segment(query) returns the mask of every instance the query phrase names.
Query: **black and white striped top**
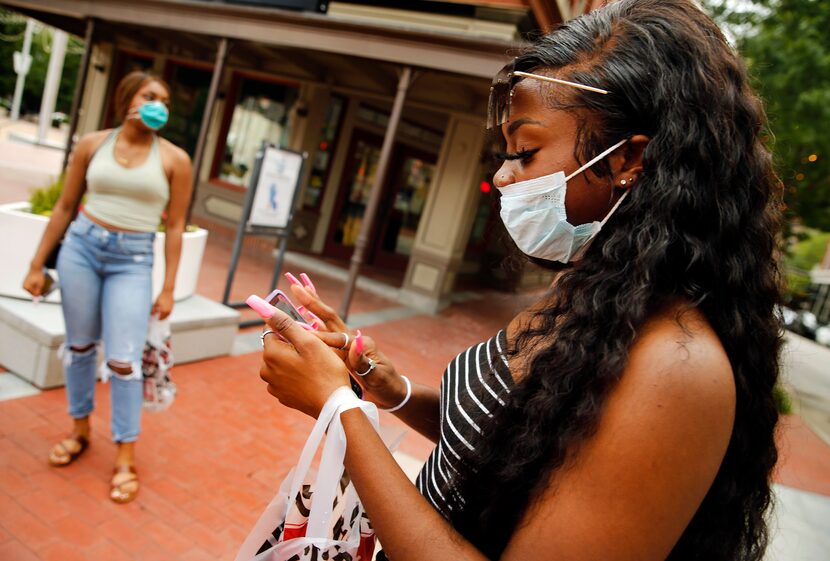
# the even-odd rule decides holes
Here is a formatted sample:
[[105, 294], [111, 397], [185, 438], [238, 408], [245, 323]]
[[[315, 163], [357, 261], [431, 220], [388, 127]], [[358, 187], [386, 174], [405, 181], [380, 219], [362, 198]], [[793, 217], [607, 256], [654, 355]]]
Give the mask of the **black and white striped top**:
[[484, 438], [480, 427], [482, 420], [488, 417], [498, 408], [504, 406], [506, 397], [515, 387], [504, 352], [506, 345], [506, 335], [504, 329], [488, 340], [472, 346], [449, 363], [443, 375], [440, 390], [440, 439], [418, 476], [416, 483], [419, 490], [445, 518], [449, 518], [449, 513], [463, 504], [464, 500], [453, 487], [454, 475], [472, 467], [465, 464], [464, 457], [470, 458], [470, 454]]

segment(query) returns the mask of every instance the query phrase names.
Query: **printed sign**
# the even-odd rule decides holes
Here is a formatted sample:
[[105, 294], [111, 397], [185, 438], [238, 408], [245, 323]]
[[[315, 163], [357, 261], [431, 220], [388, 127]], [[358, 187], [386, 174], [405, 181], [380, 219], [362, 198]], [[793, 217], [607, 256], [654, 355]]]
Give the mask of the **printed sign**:
[[263, 157], [248, 224], [254, 227], [279, 228], [286, 228], [290, 219], [295, 190], [298, 186], [303, 160], [302, 155], [270, 146], [265, 146]]

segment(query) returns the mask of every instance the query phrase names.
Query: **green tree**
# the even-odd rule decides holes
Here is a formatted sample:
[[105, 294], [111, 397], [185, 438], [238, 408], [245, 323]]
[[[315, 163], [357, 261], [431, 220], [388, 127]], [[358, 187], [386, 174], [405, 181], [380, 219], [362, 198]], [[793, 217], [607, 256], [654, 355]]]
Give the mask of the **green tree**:
[[830, 231], [830, 95], [830, 3], [826, 0], [705, 0], [704, 5], [722, 25], [746, 60], [756, 89], [766, 104], [774, 154], [785, 189], [785, 201], [790, 217], [810, 227]]
[[[0, 99], [5, 106], [11, 105], [17, 77], [14, 71], [13, 60], [13, 52], [22, 50], [26, 19], [10, 10], [0, 9]], [[25, 84], [21, 106], [21, 114], [35, 113], [39, 111], [51, 51], [52, 37], [52, 29], [38, 24], [34, 31], [31, 50], [32, 62]], [[67, 113], [71, 110], [72, 99], [84, 45], [82, 40], [70, 35], [56, 105], [56, 111]]]

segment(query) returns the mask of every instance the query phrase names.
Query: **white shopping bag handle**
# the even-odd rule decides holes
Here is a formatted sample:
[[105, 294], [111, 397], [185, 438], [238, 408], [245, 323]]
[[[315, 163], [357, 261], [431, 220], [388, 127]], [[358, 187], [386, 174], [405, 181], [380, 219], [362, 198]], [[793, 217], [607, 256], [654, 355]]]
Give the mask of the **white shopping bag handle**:
[[379, 425], [377, 408], [374, 404], [358, 399], [348, 388], [344, 388], [345, 392], [337, 394], [338, 408], [330, 423], [314, 488], [306, 533], [306, 537], [327, 537], [330, 531], [333, 503], [341, 480], [347, 443], [345, 434], [340, 417], [341, 413], [350, 409], [357, 408], [363, 410], [376, 432]]
[[[372, 420], [371, 413], [365, 408], [363, 404], [371, 407], [374, 411], [375, 426], [377, 426], [377, 408], [372, 404], [358, 399], [350, 388], [344, 386], [335, 390], [324, 405], [312, 430], [305, 444], [298, 462], [294, 471], [286, 504], [286, 511], [283, 519], [287, 519], [289, 511], [293, 506], [302, 484], [305, 479], [326, 428], [332, 423], [333, 419], [336, 415], [339, 423], [339, 412], [356, 407], [361, 407]], [[319, 489], [316, 484], [325, 481], [320, 476], [324, 471], [326, 465], [326, 451], [327, 445], [324, 449], [317, 481], [314, 487], [314, 496], [312, 504], [312, 510]], [[345, 453], [345, 438], [341, 424], [339, 425], [343, 443], [342, 454], [339, 461], [341, 472], [343, 460]], [[336, 491], [336, 486], [339, 482], [340, 475], [332, 486], [332, 493]], [[307, 537], [325, 537], [325, 531], [321, 536], [316, 536], [307, 531]], [[333, 449], [329, 454], [333, 454], [337, 451]], [[334, 495], [330, 494], [333, 502]]]
[[307, 439], [293, 472], [293, 476], [289, 488], [288, 500], [286, 506], [286, 511], [283, 519], [287, 518], [288, 513], [294, 502], [302, 484], [310, 468], [314, 456], [318, 448], [323, 435], [332, 418], [336, 412], [339, 402], [333, 398], [340, 392], [340, 388], [332, 394], [324, 405], [313, 428]]

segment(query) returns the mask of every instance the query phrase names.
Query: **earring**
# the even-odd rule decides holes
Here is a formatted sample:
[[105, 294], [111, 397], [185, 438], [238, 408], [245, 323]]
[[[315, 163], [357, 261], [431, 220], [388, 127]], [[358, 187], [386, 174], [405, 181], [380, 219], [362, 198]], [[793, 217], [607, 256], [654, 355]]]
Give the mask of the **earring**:
[[627, 185], [627, 181], [624, 179], [620, 181], [620, 185], [623, 186]]

